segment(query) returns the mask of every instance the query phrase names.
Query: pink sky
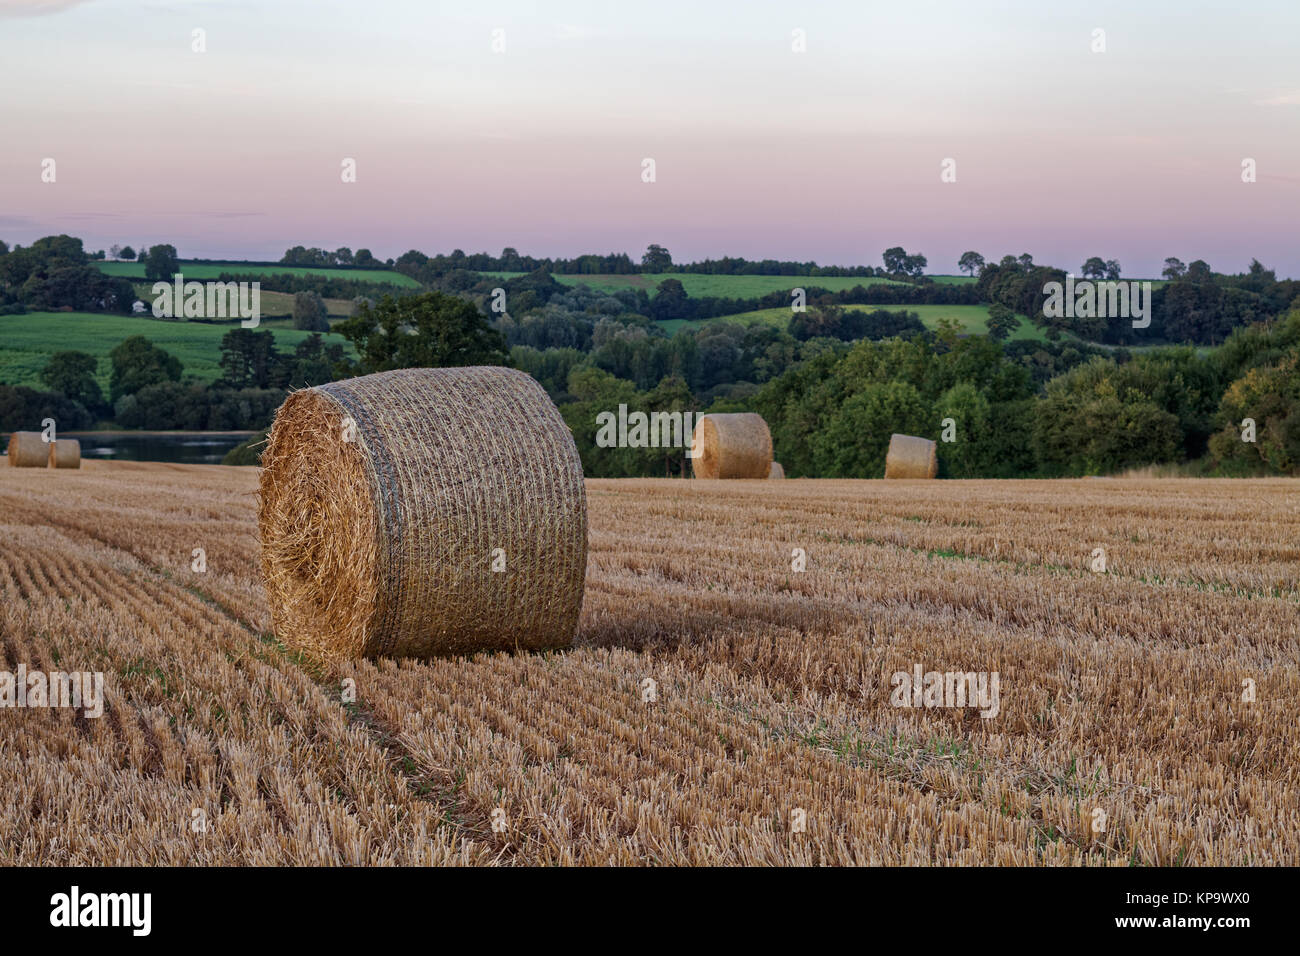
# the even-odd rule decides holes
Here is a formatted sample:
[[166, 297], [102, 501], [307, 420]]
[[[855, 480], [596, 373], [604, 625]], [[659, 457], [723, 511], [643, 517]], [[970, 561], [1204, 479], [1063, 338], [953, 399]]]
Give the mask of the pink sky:
[[[407, 249], [499, 252], [507, 244], [534, 256], [640, 250], [659, 241], [680, 260], [726, 255], [876, 264], [887, 245], [924, 252], [933, 272], [954, 272], [957, 255], [971, 247], [994, 259], [1010, 252], [1075, 269], [1090, 254], [1121, 260], [1127, 275], [1155, 275], [1164, 257], [1203, 258], [1220, 270], [1240, 271], [1256, 256], [1283, 275], [1300, 275], [1300, 4], [1259, 4], [1250, 15], [1209, 4], [1110, 4], [927, 3], [881, 13], [856, 4], [658, 4], [649, 12], [593, 3], [501, 4], [453, 16], [435, 5], [398, 2], [175, 3], [93, 0], [39, 16], [0, 0], [0, 129], [0, 237], [12, 244], [57, 231], [82, 236], [90, 248], [170, 241], [186, 256], [276, 258], [291, 244], [368, 247], [383, 259]], [[358, 182], [340, 182], [342, 158], [357, 159]], [[642, 157], [656, 159], [657, 182], [640, 181]], [[792, 29], [806, 29], [808, 52], [791, 52]], [[957, 182], [940, 182], [940, 162], [956, 159]], [[57, 161], [57, 182], [41, 183], [41, 160]], [[1106, 52], [1090, 52], [1094, 27], [1106, 29]], [[1240, 181], [1245, 157], [1257, 161], [1257, 182]], [[505, 29], [506, 52], [492, 52], [492, 29]], [[194, 28], [206, 30], [206, 53], [192, 52]]]

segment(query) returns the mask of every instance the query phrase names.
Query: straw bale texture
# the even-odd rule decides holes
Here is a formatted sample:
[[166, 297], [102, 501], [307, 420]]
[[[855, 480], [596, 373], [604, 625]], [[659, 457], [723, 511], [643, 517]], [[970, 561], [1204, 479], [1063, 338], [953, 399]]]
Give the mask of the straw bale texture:
[[[524, 372], [498, 367], [394, 370], [295, 392], [279, 408], [262, 459], [259, 514], [263, 571], [276, 633], [287, 643], [320, 658], [428, 656], [500, 649], [560, 647], [571, 643], [581, 609], [587, 550], [587, 509], [581, 464], [571, 433], [541, 386]], [[349, 421], [355, 424], [351, 442], [344, 439]]]
[[73, 439], [57, 439], [53, 442], [49, 443], [48, 464], [50, 468], [66, 468], [77, 469], [81, 467], [81, 452], [79, 440]]
[[697, 422], [694, 439], [698, 455], [691, 460], [695, 478], [730, 478], [767, 479], [772, 461], [772, 442], [768, 425], [760, 415], [753, 413], [704, 414]]
[[8, 464], [13, 467], [46, 467], [49, 456], [40, 432], [19, 432], [11, 433], [7, 448]]
[[783, 467], [781, 463], [773, 461], [771, 464], [768, 476], [769, 479], [784, 479], [785, 475]]
[[891, 435], [890, 443], [886, 458], [885, 478], [924, 479], [936, 478], [938, 466], [935, 442], [927, 439], [895, 433]]

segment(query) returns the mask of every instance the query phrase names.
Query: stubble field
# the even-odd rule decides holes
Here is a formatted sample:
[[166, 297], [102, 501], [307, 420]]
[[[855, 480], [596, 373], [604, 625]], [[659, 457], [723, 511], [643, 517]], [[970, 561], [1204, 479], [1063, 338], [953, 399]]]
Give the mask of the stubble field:
[[[0, 669], [103, 671], [107, 705], [99, 720], [69, 710], [0, 708], [0, 864], [1300, 864], [1300, 665], [1300, 486], [1294, 480], [1097, 480], [1046, 482], [775, 482], [589, 481], [590, 551], [585, 603], [576, 647], [565, 652], [360, 663], [329, 673], [276, 642], [259, 579], [255, 469], [90, 462], [78, 473], [0, 468]], [[999, 711], [893, 706], [892, 676], [927, 671], [998, 672]], [[205, 549], [207, 571], [191, 570], [193, 548]], [[1096, 548], [1106, 550], [1106, 573], [1090, 571]], [[806, 553], [806, 571], [791, 569], [795, 548]]]

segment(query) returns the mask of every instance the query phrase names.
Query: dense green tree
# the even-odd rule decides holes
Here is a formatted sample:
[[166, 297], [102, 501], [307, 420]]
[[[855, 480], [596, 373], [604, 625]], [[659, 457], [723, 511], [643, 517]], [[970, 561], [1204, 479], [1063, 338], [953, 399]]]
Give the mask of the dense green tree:
[[125, 395], [115, 403], [116, 422], [124, 427], [157, 430], [230, 430], [259, 429], [269, 424], [275, 410], [283, 400], [284, 392], [279, 389], [252, 389], [232, 390], [168, 381], [146, 386], [133, 394]]
[[1081, 475], [1107, 474], [1124, 468], [1177, 461], [1183, 438], [1177, 416], [1162, 408], [1140, 389], [1123, 381], [1114, 362], [1096, 358], [1048, 384], [1046, 396], [1039, 405], [1033, 438], [1036, 455], [1042, 467], [1050, 474]]
[[317, 332], [328, 332], [330, 328], [326, 306], [320, 295], [314, 292], [299, 292], [294, 294], [293, 311], [293, 324], [295, 329]]
[[1231, 384], [1223, 396], [1221, 408], [1222, 428], [1211, 440], [1210, 447], [1216, 461], [1229, 472], [1246, 473], [1257, 471], [1296, 475], [1300, 473], [1300, 353], [1292, 353], [1273, 366], [1252, 369]]
[[848, 341], [863, 339], [877, 340], [897, 336], [908, 336], [926, 333], [917, 313], [900, 309], [896, 312], [883, 309], [868, 311], [856, 309], [845, 310], [842, 306], [832, 303], [824, 303], [792, 316], [787, 330], [796, 340], [804, 341], [819, 337], [828, 337]]
[[516, 345], [510, 349], [510, 361], [514, 367], [526, 372], [541, 383], [556, 404], [561, 405], [572, 400], [567, 388], [569, 377], [573, 369], [587, 362], [587, 355], [576, 348], [555, 348], [539, 349], [524, 345]]
[[1086, 260], [1081, 267], [1081, 275], [1087, 279], [1100, 279], [1104, 278], [1106, 271], [1106, 261], [1100, 257], [1093, 256]]
[[651, 301], [651, 316], [657, 321], [691, 318], [691, 302], [680, 279], [668, 278], [659, 283], [656, 294]]
[[544, 269], [539, 269], [522, 276], [516, 276], [504, 281], [492, 280], [492, 287], [499, 287], [505, 290], [507, 310], [513, 314], [521, 315], [533, 309], [546, 305], [552, 298], [566, 294], [569, 290]]
[[885, 250], [882, 257], [886, 272], [892, 275], [905, 274], [906, 268], [907, 252], [902, 246], [896, 246]]
[[357, 370], [362, 374], [408, 367], [437, 367], [505, 364], [508, 360], [503, 337], [488, 325], [485, 317], [473, 304], [462, 299], [436, 292], [397, 297], [386, 295], [373, 307], [365, 307], [355, 316], [340, 323], [333, 329], [353, 344], [358, 355]]
[[[690, 477], [691, 467], [688, 452], [691, 446], [691, 427], [683, 417], [681, 444], [647, 448], [642, 451], [644, 474], [651, 475]], [[688, 413], [694, 414], [698, 409], [696, 401], [684, 379], [678, 376], [669, 376], [660, 381], [656, 386], [644, 395], [643, 410], [648, 413], [660, 412], [674, 415]]]
[[147, 386], [167, 382], [177, 382], [181, 378], [183, 367], [179, 359], [155, 345], [142, 335], [128, 337], [110, 352], [111, 369], [110, 388], [111, 400], [115, 403], [123, 396], [135, 393]]
[[175, 247], [169, 244], [160, 244], [150, 247], [145, 257], [145, 276], [148, 281], [170, 281], [181, 269]]
[[903, 380], [869, 384], [845, 400], [823, 430], [814, 438], [814, 458], [819, 473], [828, 477], [876, 478], [883, 476], [885, 459], [892, 432], [935, 437], [939, 428], [927, 404], [913, 385]]
[[673, 266], [671, 255], [667, 249], [657, 244], [651, 244], [647, 248], [641, 259], [643, 271], [651, 273], [662, 273]]
[[276, 348], [272, 331], [256, 331], [252, 329], [236, 328], [225, 333], [220, 343], [221, 355], [220, 364], [222, 375], [218, 383], [220, 387], [236, 389], [251, 388], [281, 388], [288, 383], [290, 368]]
[[968, 273], [971, 277], [985, 266], [985, 260], [983, 256], [977, 252], [973, 251], [967, 251], [960, 256], [958, 263], [959, 269]]
[[104, 404], [102, 391], [95, 377], [98, 362], [94, 356], [84, 352], [70, 350], [57, 352], [52, 355], [40, 374], [41, 381], [53, 391], [79, 403], [92, 413], [99, 410]]
[[[1274, 473], [1300, 475], [1300, 301], [1283, 320], [1238, 330], [1209, 359], [1224, 377], [1232, 379], [1223, 394], [1216, 417], [1219, 431], [1210, 438], [1209, 447], [1213, 460], [1220, 470], [1229, 474]], [[1244, 423], [1249, 418], [1253, 424], [1253, 441], [1243, 440], [1250, 435]]]
[[284, 360], [287, 370], [287, 384], [293, 388], [310, 387], [335, 380], [346, 364], [343, 345], [335, 343], [326, 345], [319, 333], [314, 333], [296, 344], [293, 356]]
[[1000, 303], [995, 303], [989, 307], [988, 316], [985, 323], [990, 337], [999, 341], [1005, 340], [1019, 328], [1019, 320], [1011, 309]]
[[1236, 328], [1267, 319], [1273, 310], [1269, 302], [1256, 292], [1230, 284], [1194, 279], [1190, 266], [1184, 279], [1170, 282], [1153, 293], [1154, 313], [1153, 328], [1167, 341], [1176, 343], [1219, 344]]
[[109, 276], [89, 264], [58, 266], [30, 275], [20, 288], [20, 298], [34, 310], [47, 311], [66, 309], [78, 311], [130, 313], [136, 297], [133, 286], [127, 279]]
[[600, 369], [582, 365], [572, 369], [566, 388], [574, 400], [560, 408], [561, 412], [572, 433], [587, 477], [619, 477], [639, 474], [641, 449], [622, 447], [602, 447], [597, 444], [598, 429], [597, 416], [606, 412], [617, 414], [620, 403], [632, 410], [639, 410], [638, 392], [632, 383]]
[[93, 417], [81, 404], [62, 395], [51, 392], [40, 392], [24, 386], [12, 386], [0, 384], [0, 432], [9, 432], [21, 430], [39, 430], [44, 419], [53, 418], [60, 430], [68, 431], [87, 428], [93, 424]]
[[[946, 477], [963, 478], [986, 477], [998, 464], [990, 455], [989, 440], [991, 436], [991, 402], [972, 382], [960, 382], [943, 393], [936, 402], [933, 431], [939, 439], [938, 453], [942, 467], [941, 474]], [[944, 419], [952, 419], [945, 426]]]
[[81, 240], [65, 235], [41, 237], [27, 247], [16, 246], [11, 252], [0, 258], [0, 284], [14, 288], [22, 287], [31, 280], [43, 280], [53, 271], [88, 266], [88, 259], [83, 249]]

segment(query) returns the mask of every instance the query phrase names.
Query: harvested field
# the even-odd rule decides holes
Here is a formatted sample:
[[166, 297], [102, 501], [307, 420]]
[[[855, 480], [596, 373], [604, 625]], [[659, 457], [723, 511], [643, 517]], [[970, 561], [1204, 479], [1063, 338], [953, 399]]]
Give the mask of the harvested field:
[[[1046, 482], [588, 481], [590, 544], [585, 604], [573, 650], [347, 664], [328, 674], [292, 655], [274, 638], [260, 581], [254, 469], [84, 461], [82, 471], [0, 470], [0, 647], [5, 669], [104, 671], [106, 708], [98, 720], [71, 710], [0, 708], [0, 862], [8, 864], [769, 864], [1300, 864], [1300, 733], [1294, 712], [1300, 695], [1300, 484], [1292, 480], [1096, 480]], [[891, 706], [891, 674], [927, 671], [999, 672], [999, 711]], [[794, 549], [806, 552], [806, 571], [791, 570]], [[790, 832], [797, 810], [806, 812], [806, 832]], [[1106, 573], [1094, 573], [1095, 549], [1105, 549]], [[191, 570], [201, 547], [207, 570]]]

